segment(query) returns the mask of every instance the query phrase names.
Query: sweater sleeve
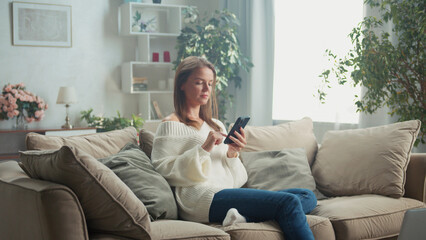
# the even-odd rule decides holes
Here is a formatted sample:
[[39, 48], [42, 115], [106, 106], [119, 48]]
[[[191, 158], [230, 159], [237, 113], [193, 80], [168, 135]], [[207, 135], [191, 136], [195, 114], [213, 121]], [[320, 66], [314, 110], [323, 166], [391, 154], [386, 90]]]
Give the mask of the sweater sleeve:
[[[200, 142], [202, 140], [193, 135], [183, 133], [179, 135], [172, 134], [176, 129], [173, 130], [176, 126], [170, 126], [171, 124], [161, 124], [157, 133], [157, 135], [154, 140], [152, 155], [151, 157], [152, 163], [156, 170], [168, 181], [171, 186], [184, 187], [191, 186], [207, 180], [211, 166], [211, 161], [210, 154], [202, 148]], [[172, 128], [171, 132], [166, 130], [168, 128]]]

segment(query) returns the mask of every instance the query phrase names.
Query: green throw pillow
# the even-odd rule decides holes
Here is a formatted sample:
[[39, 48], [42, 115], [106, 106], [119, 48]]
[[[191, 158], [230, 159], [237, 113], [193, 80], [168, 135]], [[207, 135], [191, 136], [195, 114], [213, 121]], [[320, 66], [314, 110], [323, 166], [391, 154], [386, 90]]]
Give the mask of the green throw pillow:
[[240, 155], [243, 163], [247, 171], [248, 176], [248, 180], [246, 184], [246, 188], [251, 188], [275, 191], [293, 188], [305, 188], [313, 191], [319, 200], [325, 197], [316, 188], [315, 180], [312, 175], [310, 167], [307, 158], [306, 151], [302, 148], [292, 148], [290, 149], [284, 149], [280, 151], [243, 152]]
[[144, 204], [153, 220], [162, 219], [177, 219], [177, 207], [172, 190], [166, 180], [158, 173], [157, 173], [152, 165], [150, 160], [142, 150], [136, 145], [132, 143], [129, 143], [121, 149], [119, 153], [98, 160], [112, 170], [133, 192]]

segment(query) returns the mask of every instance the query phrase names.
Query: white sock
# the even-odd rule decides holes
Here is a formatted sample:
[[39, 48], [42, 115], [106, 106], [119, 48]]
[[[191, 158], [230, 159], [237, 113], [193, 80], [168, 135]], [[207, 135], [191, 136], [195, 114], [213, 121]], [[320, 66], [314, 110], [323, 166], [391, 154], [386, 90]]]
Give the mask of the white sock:
[[224, 226], [228, 226], [237, 223], [245, 223], [247, 222], [245, 217], [240, 214], [237, 209], [233, 208], [229, 209], [224, 220], [223, 221], [222, 225]]

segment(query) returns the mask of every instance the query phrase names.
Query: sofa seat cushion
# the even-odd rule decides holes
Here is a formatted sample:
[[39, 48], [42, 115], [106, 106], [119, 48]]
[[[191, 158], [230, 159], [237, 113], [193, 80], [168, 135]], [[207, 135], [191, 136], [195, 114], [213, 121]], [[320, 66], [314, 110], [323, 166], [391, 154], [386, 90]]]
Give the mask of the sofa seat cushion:
[[317, 206], [310, 214], [329, 218], [335, 231], [336, 239], [343, 239], [347, 240], [354, 239], [372, 239], [397, 236], [401, 226], [405, 211], [409, 209], [425, 207], [424, 203], [417, 200], [406, 198], [400, 198], [396, 199], [379, 195], [369, 195], [364, 195], [332, 198], [319, 201]]
[[[232, 240], [256, 240], [260, 239], [277, 240], [283, 240], [284, 238], [280, 227], [277, 222], [273, 221], [266, 221], [268, 222], [248, 223], [239, 223], [224, 227], [219, 224], [209, 224], [209, 225], [220, 229], [230, 234]], [[318, 216], [307, 215], [307, 220], [316, 240], [331, 240], [335, 239], [333, 228], [331, 222], [326, 218]]]
[[153, 235], [153, 239], [164, 240], [174, 239], [207, 240], [229, 240], [231, 239], [229, 235], [223, 231], [219, 229], [199, 223], [191, 222], [187, 221], [173, 220], [160, 220], [151, 223], [151, 231]]

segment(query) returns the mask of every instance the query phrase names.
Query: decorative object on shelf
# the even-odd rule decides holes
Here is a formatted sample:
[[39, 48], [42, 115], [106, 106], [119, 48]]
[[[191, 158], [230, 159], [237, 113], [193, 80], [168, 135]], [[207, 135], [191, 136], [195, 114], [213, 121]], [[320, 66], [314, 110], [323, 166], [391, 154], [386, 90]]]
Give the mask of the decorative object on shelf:
[[133, 17], [134, 23], [133, 21], [132, 30], [134, 32], [155, 32], [156, 30], [156, 17], [153, 17], [147, 20], [142, 18], [142, 13], [136, 9], [135, 14]]
[[196, 8], [189, 7], [182, 10], [184, 21], [186, 25], [181, 31], [180, 35], [177, 39], [176, 49], [178, 50], [177, 56], [177, 60], [172, 63], [177, 67], [181, 60], [189, 56], [201, 56], [206, 58], [215, 66], [217, 73], [216, 93], [217, 93], [219, 109], [219, 119], [225, 122], [225, 115], [228, 106], [232, 105], [233, 100], [233, 96], [227, 93], [228, 82], [233, 82], [237, 88], [240, 88], [242, 79], [239, 75], [239, 69], [241, 68], [248, 72], [253, 65], [249, 59], [241, 52], [237, 28], [239, 21], [233, 13], [227, 10], [216, 10], [211, 17], [204, 17], [200, 18]]
[[65, 104], [66, 109], [66, 113], [65, 124], [61, 126], [62, 128], [67, 129], [72, 129], [73, 126], [71, 125], [69, 115], [69, 108], [71, 103], [75, 103], [77, 102], [77, 98], [76, 93], [74, 87], [60, 87], [58, 94], [56, 103], [59, 104]]
[[117, 113], [117, 117], [108, 118], [101, 116], [96, 116], [92, 114], [93, 110], [92, 108], [86, 111], [81, 111], [81, 120], [86, 120], [86, 121], [90, 127], [96, 127], [98, 132], [102, 132], [125, 128], [129, 126], [133, 126], [139, 131], [142, 127], [144, 123], [144, 119], [136, 115], [132, 114], [132, 119], [128, 119], [124, 117], [123, 118], [118, 110]]
[[71, 15], [71, 6], [51, 4], [12, 2], [13, 10], [13, 45], [29, 46], [72, 47]]
[[19, 83], [17, 84], [8, 84], [3, 87], [2, 94], [0, 97], [0, 120], [7, 120], [16, 117], [16, 122], [13, 128], [22, 129], [28, 128], [26, 124], [35, 121], [39, 121], [43, 119], [44, 115], [44, 111], [47, 110], [48, 106], [43, 99], [26, 90], [24, 83]]
[[153, 52], [152, 57], [152, 62], [159, 62], [159, 53], [157, 52]]
[[172, 77], [168, 79], [168, 84], [169, 90], [173, 91], [174, 89], [174, 77], [173, 79]]
[[[391, 116], [396, 115], [400, 122], [408, 120], [418, 119], [422, 122], [420, 130], [415, 146], [420, 142], [425, 143], [426, 131], [426, 96], [425, 63], [425, 34], [426, 22], [424, 17], [425, 7], [424, 0], [416, 0], [400, 2], [387, 0], [383, 1], [373, 0], [367, 0], [366, 4], [380, 13], [380, 17], [367, 17], [353, 29], [349, 36], [354, 46], [344, 58], [339, 58], [329, 50], [326, 50], [326, 54], [334, 65], [320, 75], [322, 79], [322, 86], [317, 90], [319, 99], [324, 103], [326, 95], [325, 89], [330, 87], [330, 74], [334, 75], [336, 80], [340, 85], [349, 84], [355, 86], [363, 86], [365, 92], [361, 98], [355, 102], [359, 112], [373, 113], [385, 106], [389, 108]], [[378, 30], [383, 29], [384, 22], [393, 28], [387, 32]]]
[[158, 86], [159, 90], [165, 90], [166, 88], [166, 80], [159, 80], [158, 82]]
[[166, 62], [170, 62], [170, 52], [168, 51], [164, 51], [163, 54], [163, 61]]
[[161, 4], [161, 0], [152, 0], [153, 2], [153, 3], [157, 4]]
[[163, 116], [160, 109], [158, 102], [154, 100], [153, 102], [152, 100], [152, 104], [155, 111], [155, 113], [158, 119], [163, 119]]

